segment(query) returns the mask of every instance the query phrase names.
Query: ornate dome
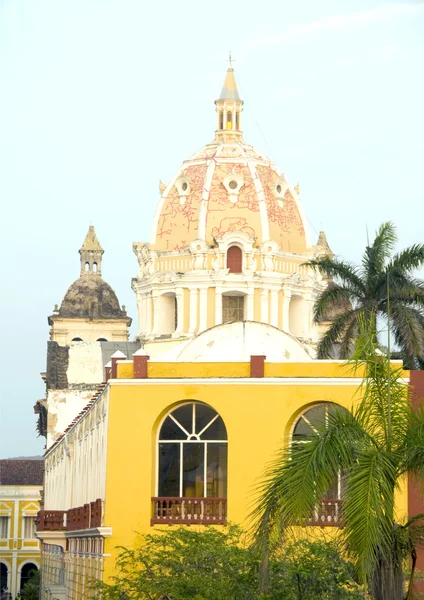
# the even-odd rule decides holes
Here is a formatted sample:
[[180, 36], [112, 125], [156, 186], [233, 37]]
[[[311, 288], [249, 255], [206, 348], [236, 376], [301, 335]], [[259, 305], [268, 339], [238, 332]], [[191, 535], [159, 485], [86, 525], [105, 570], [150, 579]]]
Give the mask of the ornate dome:
[[255, 246], [271, 240], [277, 243], [280, 250], [293, 253], [303, 253], [311, 248], [306, 232], [304, 215], [299, 202], [298, 188], [291, 187], [272, 161], [243, 140], [240, 128], [242, 102], [238, 96], [233, 70], [229, 68], [220, 98], [216, 101], [218, 117], [218, 126], [215, 140], [204, 147], [185, 162], [166, 187], [161, 185], [161, 198], [153, 224], [150, 248], [159, 251], [172, 251], [185, 249], [195, 240], [202, 240], [209, 245], [227, 233], [242, 232], [255, 239]]
[[127, 318], [126, 312], [121, 310], [117, 296], [111, 287], [101, 277], [90, 274], [84, 274], [70, 286], [65, 295], [58, 313], [58, 317], [69, 318], [98, 319], [108, 319]]

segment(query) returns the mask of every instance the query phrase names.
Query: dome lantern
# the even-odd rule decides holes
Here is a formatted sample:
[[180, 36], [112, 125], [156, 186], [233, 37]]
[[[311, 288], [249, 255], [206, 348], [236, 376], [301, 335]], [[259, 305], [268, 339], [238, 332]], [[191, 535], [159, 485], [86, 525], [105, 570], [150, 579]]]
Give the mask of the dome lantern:
[[95, 232], [94, 226], [90, 225], [86, 236], [82, 246], [79, 251], [81, 266], [81, 276], [85, 275], [85, 274], [101, 276], [101, 264], [104, 251], [101, 246]]
[[239, 139], [242, 137], [241, 126], [241, 117], [243, 102], [244, 101], [240, 99], [234, 74], [234, 70], [231, 65], [232, 64], [231, 53], [229, 60], [230, 66], [227, 71], [222, 90], [219, 98], [215, 102], [217, 114], [217, 126], [216, 137], [225, 139]]

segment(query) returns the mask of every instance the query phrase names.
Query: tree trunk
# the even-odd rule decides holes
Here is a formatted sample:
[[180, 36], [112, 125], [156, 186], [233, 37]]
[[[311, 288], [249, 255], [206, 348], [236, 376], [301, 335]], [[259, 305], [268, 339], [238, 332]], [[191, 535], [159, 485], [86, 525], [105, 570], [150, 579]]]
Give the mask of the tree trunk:
[[399, 560], [394, 561], [393, 558], [387, 559], [385, 558], [380, 560], [372, 575], [370, 586], [370, 590], [373, 600], [403, 600], [403, 575], [401, 561]]

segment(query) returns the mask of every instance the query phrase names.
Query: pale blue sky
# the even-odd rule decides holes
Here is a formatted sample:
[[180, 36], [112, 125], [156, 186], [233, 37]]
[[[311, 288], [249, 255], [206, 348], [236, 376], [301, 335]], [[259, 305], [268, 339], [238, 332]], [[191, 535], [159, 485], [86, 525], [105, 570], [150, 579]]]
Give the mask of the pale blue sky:
[[43, 442], [36, 438], [33, 403], [45, 395], [39, 372], [44, 371], [48, 333], [47, 316], [79, 273], [78, 250], [92, 222], [105, 249], [103, 274], [136, 320], [135, 298], [129, 284], [138, 269], [131, 242], [149, 240], [151, 223], [158, 200], [158, 179], [167, 182], [182, 161], [213, 138], [215, 123], [214, 102], [224, 79], [228, 49], [233, 51], [237, 81], [245, 103], [244, 124], [245, 139], [270, 155], [293, 185], [300, 181], [302, 202], [309, 219], [314, 241], [322, 224], [334, 252], [357, 262], [366, 242], [366, 225], [371, 233], [386, 219], [397, 222], [400, 248], [424, 240], [424, 3], [351, 0], [282, 0], [202, 2], [191, 0], [153, 2], [131, 0], [0, 0], [0, 196], [2, 211], [2, 405], [1, 457], [41, 453]]

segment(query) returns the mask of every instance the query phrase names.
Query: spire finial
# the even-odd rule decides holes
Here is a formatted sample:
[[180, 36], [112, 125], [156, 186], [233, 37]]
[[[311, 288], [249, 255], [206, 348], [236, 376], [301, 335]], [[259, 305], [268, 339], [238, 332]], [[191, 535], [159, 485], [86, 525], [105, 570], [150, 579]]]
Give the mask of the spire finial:
[[236, 60], [232, 58], [231, 49], [229, 52], [229, 59], [228, 57], [227, 61], [229, 64], [229, 68], [232, 68], [232, 63], [236, 61]]

